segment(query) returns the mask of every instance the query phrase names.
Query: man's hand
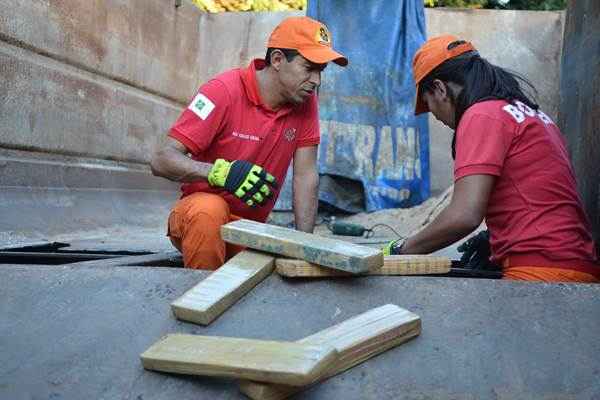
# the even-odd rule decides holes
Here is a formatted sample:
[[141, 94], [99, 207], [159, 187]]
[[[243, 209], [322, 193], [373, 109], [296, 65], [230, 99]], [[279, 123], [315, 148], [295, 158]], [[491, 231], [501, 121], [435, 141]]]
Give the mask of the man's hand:
[[259, 166], [243, 160], [237, 160], [230, 162], [223, 159], [217, 159], [208, 175], [208, 181], [211, 186], [222, 187], [229, 192], [239, 198], [249, 206], [252, 207], [263, 204], [268, 198], [272, 197], [273, 193], [272, 189], [277, 188], [277, 183], [274, 177]]

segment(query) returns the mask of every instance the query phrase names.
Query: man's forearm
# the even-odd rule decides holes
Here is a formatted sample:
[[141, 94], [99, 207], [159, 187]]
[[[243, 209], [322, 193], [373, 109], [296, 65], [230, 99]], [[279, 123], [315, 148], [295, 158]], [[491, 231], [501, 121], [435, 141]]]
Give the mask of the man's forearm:
[[318, 203], [317, 192], [318, 194], [318, 173], [308, 174], [304, 176], [294, 176], [293, 185], [293, 207], [295, 218], [296, 229], [305, 232], [312, 233], [314, 229], [316, 219]]
[[468, 175], [457, 180], [454, 185], [453, 195], [450, 204], [428, 225], [420, 232], [406, 239], [400, 252], [407, 254], [426, 254], [444, 248], [466, 236], [480, 225], [486, 214], [488, 200], [496, 179], [494, 175]]
[[212, 167], [212, 164], [196, 161], [185, 155], [170, 149], [165, 149], [157, 153], [153, 159], [151, 166], [154, 175], [163, 177], [173, 181], [182, 182], [194, 182], [199, 180], [206, 179]]
[[462, 214], [455, 211], [450, 205], [440, 213], [437, 218], [418, 233], [406, 239], [402, 249], [402, 254], [428, 254], [448, 246], [456, 242], [464, 237], [477, 228], [478, 224], [468, 219], [464, 218]]

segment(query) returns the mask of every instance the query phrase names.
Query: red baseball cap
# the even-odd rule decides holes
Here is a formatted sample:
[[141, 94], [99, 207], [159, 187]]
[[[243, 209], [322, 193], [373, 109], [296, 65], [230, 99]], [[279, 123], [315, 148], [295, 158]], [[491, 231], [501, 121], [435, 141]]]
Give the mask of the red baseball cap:
[[475, 47], [469, 42], [464, 41], [453, 35], [442, 35], [427, 40], [419, 49], [416, 53], [413, 59], [413, 73], [416, 86], [417, 97], [415, 107], [415, 115], [430, 111], [427, 105], [419, 95], [419, 85], [422, 80], [437, 67], [447, 60], [455, 57], [470, 51], [476, 51]]
[[315, 20], [308, 17], [289, 17], [282, 21], [273, 31], [268, 41], [267, 47], [272, 48], [295, 49], [305, 58], [310, 61], [317, 64], [324, 64], [332, 61], [341, 66], [346, 66], [348, 62], [347, 58], [341, 54], [333, 50], [331, 34], [325, 25]]

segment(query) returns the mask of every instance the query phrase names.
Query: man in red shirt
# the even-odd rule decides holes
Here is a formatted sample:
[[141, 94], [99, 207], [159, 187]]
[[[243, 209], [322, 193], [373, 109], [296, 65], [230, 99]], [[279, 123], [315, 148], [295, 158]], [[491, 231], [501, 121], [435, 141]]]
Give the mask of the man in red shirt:
[[464, 237], [478, 227], [484, 218], [488, 227], [492, 262], [502, 266], [504, 278], [524, 280], [596, 282], [600, 281], [600, 268], [589, 224], [576, 189], [576, 182], [562, 135], [555, 124], [521, 89], [518, 77], [482, 59], [471, 44], [449, 35], [429, 39], [414, 56], [413, 67], [417, 89], [416, 114], [430, 111], [441, 121], [455, 131], [453, 147], [455, 185], [451, 203], [435, 220], [420, 232], [404, 240], [390, 243], [384, 251], [391, 254], [429, 253], [449, 245]]
[[197, 95], [172, 127], [165, 144], [156, 151], [152, 158], [151, 167], [154, 174], [182, 183], [182, 197], [175, 205], [169, 217], [168, 230], [172, 244], [182, 252], [185, 266], [190, 268], [217, 269], [241, 248], [227, 244], [220, 238], [220, 226], [241, 217], [264, 223], [273, 207], [293, 157], [293, 204], [296, 228], [306, 232], [313, 232], [317, 207], [318, 174], [316, 165], [317, 149], [320, 139], [317, 91], [320, 84], [320, 74], [330, 60], [341, 66], [347, 65], [347, 59], [332, 49], [331, 36], [325, 25], [307, 17], [291, 17], [277, 26], [270, 36], [265, 60], [257, 59], [251, 62], [248, 68], [231, 70], [215, 77], [201, 87]]

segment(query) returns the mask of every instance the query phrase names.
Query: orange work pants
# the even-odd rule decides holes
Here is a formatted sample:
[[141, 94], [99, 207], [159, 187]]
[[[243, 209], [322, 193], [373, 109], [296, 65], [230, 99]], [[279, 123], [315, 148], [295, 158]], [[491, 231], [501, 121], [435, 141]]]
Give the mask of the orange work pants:
[[230, 244], [223, 241], [220, 234], [220, 227], [227, 223], [241, 218], [230, 213], [230, 208], [226, 201], [220, 196], [213, 194], [199, 192], [187, 196], [179, 200], [172, 209], [168, 222], [168, 234], [173, 244], [183, 255], [184, 266], [188, 268], [214, 270], [222, 266], [225, 262], [243, 249], [243, 247]]
[[593, 275], [585, 272], [563, 268], [524, 266], [510, 266], [503, 269], [503, 279], [550, 282], [569, 282], [592, 283], [600, 283], [599, 279]]

